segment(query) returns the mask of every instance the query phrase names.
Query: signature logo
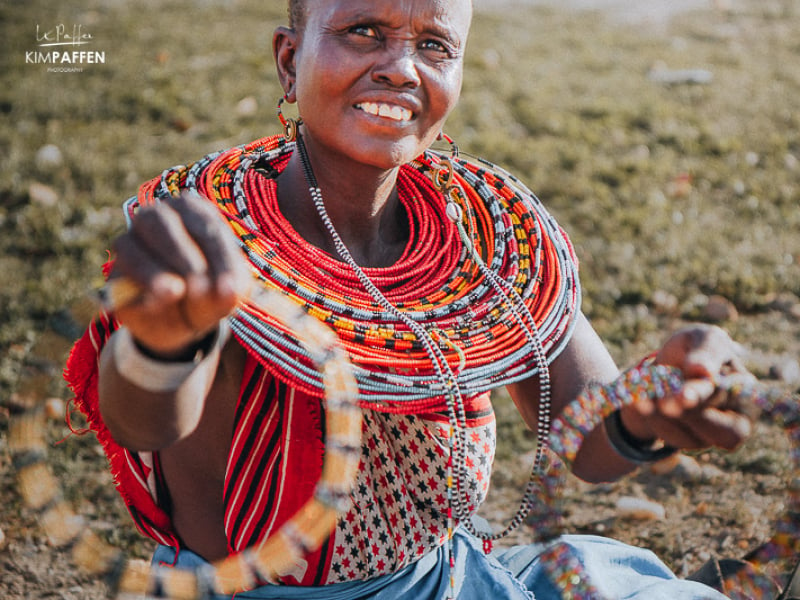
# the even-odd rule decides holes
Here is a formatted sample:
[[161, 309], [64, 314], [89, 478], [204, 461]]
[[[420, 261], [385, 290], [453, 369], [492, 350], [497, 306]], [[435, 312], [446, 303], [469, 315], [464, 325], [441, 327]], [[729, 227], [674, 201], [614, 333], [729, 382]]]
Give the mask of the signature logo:
[[36, 24], [35, 40], [39, 49], [25, 52], [25, 64], [43, 64], [48, 66], [47, 71], [64, 73], [69, 72], [83, 72], [83, 65], [92, 64], [103, 64], [107, 61], [105, 51], [88, 50], [86, 46], [94, 41], [93, 35], [84, 29], [81, 24], [75, 24], [68, 26], [62, 23], [49, 28]]
[[70, 30], [64, 24], [60, 24], [51, 29], [43, 31], [38, 23], [36, 26], [36, 40], [40, 47], [59, 46], [72, 45], [74, 46], [87, 44], [91, 42], [93, 38], [91, 34], [83, 32], [82, 24], [74, 24]]

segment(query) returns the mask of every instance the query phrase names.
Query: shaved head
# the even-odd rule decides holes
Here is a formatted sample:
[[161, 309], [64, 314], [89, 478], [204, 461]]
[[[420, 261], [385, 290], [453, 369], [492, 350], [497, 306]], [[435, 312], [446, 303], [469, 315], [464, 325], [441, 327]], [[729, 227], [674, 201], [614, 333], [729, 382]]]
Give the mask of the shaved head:
[[288, 0], [288, 8], [289, 26], [293, 29], [297, 29], [302, 28], [305, 22], [306, 14], [306, 0]]
[[307, 13], [307, 0], [288, 0], [288, 9], [289, 27], [296, 30], [302, 29], [305, 24]]

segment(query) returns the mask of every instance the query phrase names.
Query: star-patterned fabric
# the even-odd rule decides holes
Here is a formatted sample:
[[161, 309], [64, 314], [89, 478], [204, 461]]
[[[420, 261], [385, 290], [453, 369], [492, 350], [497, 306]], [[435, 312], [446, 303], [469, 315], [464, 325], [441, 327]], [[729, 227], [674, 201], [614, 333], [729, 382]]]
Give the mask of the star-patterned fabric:
[[[446, 519], [447, 509], [446, 468], [448, 457], [447, 436], [448, 422], [444, 415], [409, 416], [367, 412], [364, 417], [361, 467], [353, 494], [354, 506], [339, 523], [333, 537], [334, 546], [328, 583], [368, 578], [393, 572], [426, 554], [446, 541]], [[495, 421], [486, 395], [471, 400], [472, 418], [468, 422], [466, 453], [467, 476], [463, 484], [470, 511], [475, 511], [487, 494], [495, 444]]]

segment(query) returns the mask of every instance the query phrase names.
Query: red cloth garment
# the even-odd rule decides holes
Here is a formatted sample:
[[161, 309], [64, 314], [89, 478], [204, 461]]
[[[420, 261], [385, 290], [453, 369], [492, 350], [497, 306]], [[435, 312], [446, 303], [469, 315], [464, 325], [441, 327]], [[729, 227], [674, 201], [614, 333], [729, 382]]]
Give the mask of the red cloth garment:
[[[446, 443], [447, 415], [436, 413], [414, 416], [375, 413], [365, 419], [362, 460], [351, 510], [341, 519], [328, 541], [298, 564], [294, 572], [281, 580], [291, 585], [315, 585], [370, 577], [396, 571], [444, 542], [445, 533], [443, 523], [447, 508], [444, 469], [447, 459]], [[292, 388], [269, 374], [252, 356], [247, 361], [236, 411], [233, 440], [228, 460], [225, 485], [225, 527], [230, 553], [241, 551], [269, 537], [310, 497], [321, 474], [323, 453], [321, 400]], [[161, 544], [180, 548], [181, 542], [170, 521], [168, 493], [160, 474], [159, 453], [129, 451], [115, 443], [100, 416], [96, 388], [98, 355], [117, 325], [104, 313], [89, 328], [70, 354], [66, 374], [76, 396], [76, 406], [86, 415], [107, 456], [116, 485], [139, 531]], [[476, 510], [488, 491], [489, 475], [494, 448], [494, 416], [487, 393], [466, 402], [470, 444], [467, 466], [473, 482], [471, 510]]]

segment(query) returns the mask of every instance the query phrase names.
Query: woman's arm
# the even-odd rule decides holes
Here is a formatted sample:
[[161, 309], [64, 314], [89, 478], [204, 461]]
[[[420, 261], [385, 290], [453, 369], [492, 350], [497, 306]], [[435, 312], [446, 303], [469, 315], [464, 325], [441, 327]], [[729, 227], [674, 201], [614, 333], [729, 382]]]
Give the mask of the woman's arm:
[[122, 281], [135, 292], [130, 298], [111, 308], [122, 327], [112, 335], [101, 355], [99, 381], [99, 408], [104, 421], [118, 443], [133, 450], [153, 450], [163, 448], [183, 438], [195, 429], [203, 412], [205, 401], [217, 377], [222, 357], [232, 355], [233, 343], [222, 353], [227, 337], [224, 318], [233, 311], [246, 291], [250, 281], [245, 260], [230, 231], [215, 207], [202, 198], [185, 194], [139, 210], [129, 229], [114, 242], [115, 258], [109, 284]]
[[[641, 401], [622, 409], [620, 413], [622, 426], [630, 437], [645, 444], [660, 440], [670, 446], [681, 449], [694, 449], [715, 446], [733, 449], [749, 434], [751, 424], [748, 416], [720, 407], [718, 402], [711, 403], [716, 391], [713, 378], [722, 372], [730, 371], [744, 377], [751, 377], [737, 361], [737, 347], [724, 331], [716, 327], [694, 326], [674, 334], [656, 355], [655, 362], [680, 368], [686, 382], [679, 393], [654, 402]], [[570, 342], [551, 366], [552, 417], [556, 416], [589, 385], [609, 383], [619, 376], [619, 371], [604, 345], [585, 317], [581, 314]], [[634, 469], [638, 464], [622, 457], [609, 441], [604, 423], [586, 436], [572, 467], [573, 472], [582, 479], [593, 482], [614, 480]], [[535, 431], [539, 407], [539, 379], [535, 377], [509, 386], [509, 391], [526, 424]]]
[[[613, 380], [619, 375], [619, 371], [608, 351], [584, 315], [580, 313], [572, 337], [560, 355], [555, 360], [550, 367], [552, 416], [557, 416], [563, 408], [589, 385], [597, 383], [605, 384]], [[593, 482], [613, 480], [634, 469], [636, 465], [619, 457], [610, 446], [604, 431], [601, 426], [587, 436], [573, 464], [573, 472], [584, 480]], [[509, 392], [527, 426], [535, 432], [539, 413], [539, 380], [537, 376], [508, 386]]]

